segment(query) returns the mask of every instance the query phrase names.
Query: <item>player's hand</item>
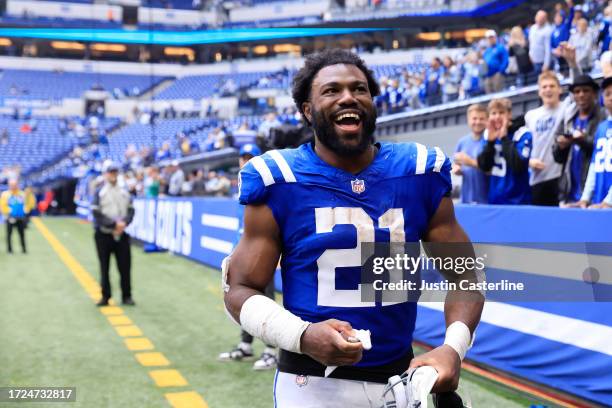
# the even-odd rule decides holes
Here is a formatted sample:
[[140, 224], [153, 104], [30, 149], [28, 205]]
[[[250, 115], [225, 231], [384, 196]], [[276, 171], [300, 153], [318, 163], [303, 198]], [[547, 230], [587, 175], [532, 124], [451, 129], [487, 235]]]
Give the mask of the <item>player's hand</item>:
[[310, 324], [302, 336], [301, 341], [301, 352], [311, 357], [325, 366], [332, 366], [353, 365], [361, 360], [363, 348], [361, 342], [350, 342], [345, 339], [353, 334], [350, 323], [334, 319], [330, 319], [322, 322]]
[[458, 386], [461, 366], [461, 361], [458, 354], [454, 349], [447, 345], [442, 345], [424, 354], [414, 358], [411, 362], [409, 368], [416, 368], [422, 366], [430, 366], [436, 369], [438, 373], [438, 378], [433, 387], [432, 392], [447, 392], [456, 390]]
[[543, 161], [539, 159], [534, 158], [529, 160], [529, 167], [535, 170], [543, 170], [546, 166], [546, 165]]
[[462, 175], [462, 173], [461, 166], [457, 164], [454, 163], [452, 166], [451, 170], [452, 174], [459, 175], [457, 176]]

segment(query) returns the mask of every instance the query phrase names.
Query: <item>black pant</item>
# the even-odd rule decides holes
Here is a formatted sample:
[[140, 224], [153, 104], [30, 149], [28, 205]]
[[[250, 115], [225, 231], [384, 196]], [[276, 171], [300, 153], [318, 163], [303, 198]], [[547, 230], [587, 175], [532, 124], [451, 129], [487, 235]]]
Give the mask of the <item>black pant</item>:
[[26, 222], [24, 218], [9, 218], [6, 223], [7, 227], [7, 248], [9, 253], [13, 252], [12, 251], [12, 233], [14, 228], [16, 227], [20, 238], [20, 242], [23, 253], [26, 253], [25, 232], [25, 222]]
[[[274, 280], [272, 280], [267, 286], [265, 289], [265, 295], [274, 301], [275, 297], [275, 291]], [[253, 336], [252, 336], [247, 332], [245, 330], [241, 330], [241, 341], [245, 343], [252, 343], [253, 341]], [[275, 347], [270, 345], [269, 345], [265, 345], [271, 348]]]
[[532, 204], [542, 206], [559, 206], [559, 182], [558, 177], [554, 179], [536, 184], [531, 187], [532, 193]]
[[125, 233], [122, 234], [119, 240], [116, 240], [112, 234], [108, 234], [97, 231], [95, 233], [95, 240], [98, 257], [100, 265], [100, 282], [102, 289], [102, 297], [108, 300], [111, 296], [111, 289], [109, 276], [110, 260], [111, 254], [114, 253], [121, 280], [122, 299], [131, 298], [131, 258], [130, 237]]

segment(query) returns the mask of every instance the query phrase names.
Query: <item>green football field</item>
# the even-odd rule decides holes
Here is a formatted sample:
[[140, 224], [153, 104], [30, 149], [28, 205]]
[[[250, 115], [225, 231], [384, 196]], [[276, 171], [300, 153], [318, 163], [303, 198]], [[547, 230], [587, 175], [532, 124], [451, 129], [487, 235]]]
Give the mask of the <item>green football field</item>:
[[[29, 254], [23, 256], [18, 245], [15, 255], [6, 254], [4, 225], [0, 230], [0, 377], [0, 386], [33, 386], [76, 387], [77, 403], [0, 403], [9, 407], [170, 407], [272, 407], [273, 372], [253, 372], [250, 362], [224, 363], [215, 361], [218, 354], [231, 348], [238, 340], [238, 328], [229, 321], [223, 310], [218, 271], [168, 253], [146, 254], [139, 247], [133, 247], [133, 293], [137, 306], [96, 309], [98, 269], [91, 226], [73, 218], [43, 218], [32, 222], [27, 231]], [[470, 394], [475, 407], [527, 407], [537, 402], [526, 396], [466, 373], [462, 378], [462, 385]], [[114, 297], [120, 298], [118, 274], [112, 265]], [[255, 351], [260, 352], [264, 346], [257, 341]]]

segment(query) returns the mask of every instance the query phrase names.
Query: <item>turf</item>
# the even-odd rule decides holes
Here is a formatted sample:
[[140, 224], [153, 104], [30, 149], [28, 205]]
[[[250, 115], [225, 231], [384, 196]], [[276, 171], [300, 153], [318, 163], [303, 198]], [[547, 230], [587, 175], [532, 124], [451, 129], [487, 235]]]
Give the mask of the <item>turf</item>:
[[[151, 368], [141, 366], [108, 321], [94, 305], [92, 300], [36, 228], [32, 224], [27, 231], [29, 254], [7, 255], [4, 246], [4, 228], [0, 228], [0, 331], [0, 386], [73, 386], [77, 388], [77, 403], [64, 404], [54, 403], [52, 407], [168, 407], [164, 392], [197, 391], [211, 407], [272, 407], [273, 372], [252, 372], [251, 363], [223, 363], [216, 361], [218, 353], [229, 350], [238, 340], [239, 330], [227, 318], [223, 310], [218, 271], [168, 253], [146, 254], [138, 247], [133, 247], [133, 296], [138, 306], [123, 308], [125, 312], [155, 346], [155, 350], [164, 354], [172, 364], [167, 368], [177, 369], [189, 383], [186, 387], [158, 388], [148, 374]], [[98, 279], [98, 267], [93, 244], [92, 227], [73, 218], [46, 218], [42, 221], [92, 277]], [[470, 392], [474, 407], [518, 407], [531, 405], [529, 399], [466, 375], [462, 379], [463, 387]], [[114, 267], [111, 272], [115, 300], [120, 298], [118, 276]], [[260, 352], [264, 346], [257, 341], [255, 351]], [[38, 408], [48, 404], [29, 404]]]

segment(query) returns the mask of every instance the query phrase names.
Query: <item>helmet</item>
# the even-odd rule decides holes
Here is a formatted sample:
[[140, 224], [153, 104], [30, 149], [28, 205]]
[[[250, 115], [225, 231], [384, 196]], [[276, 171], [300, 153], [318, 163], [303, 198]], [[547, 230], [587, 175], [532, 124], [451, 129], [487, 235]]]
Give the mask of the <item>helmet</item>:
[[[427, 366], [423, 366], [415, 369], [410, 369], [402, 374], [401, 376], [397, 375], [390, 378], [383, 392], [380, 408], [428, 408], [428, 397], [438, 377], [438, 373], [433, 367]], [[434, 408], [471, 408], [471, 402], [468, 397], [464, 402], [457, 392], [447, 392], [432, 395]]]

